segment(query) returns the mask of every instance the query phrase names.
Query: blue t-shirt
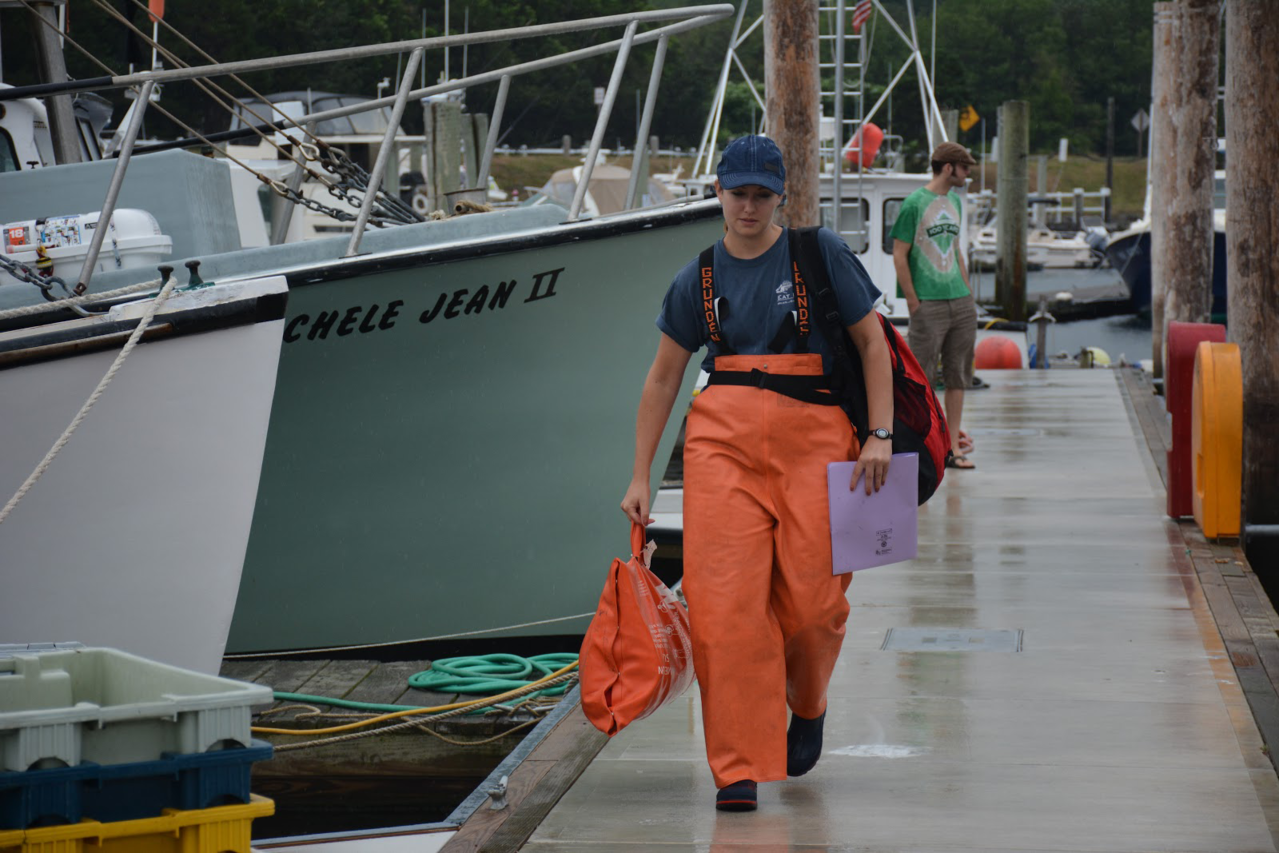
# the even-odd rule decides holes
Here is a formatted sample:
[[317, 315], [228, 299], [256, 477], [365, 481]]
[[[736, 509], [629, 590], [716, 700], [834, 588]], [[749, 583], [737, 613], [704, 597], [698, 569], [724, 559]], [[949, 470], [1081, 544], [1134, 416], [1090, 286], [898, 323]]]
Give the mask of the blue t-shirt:
[[[714, 294], [728, 303], [729, 309], [720, 319], [721, 337], [737, 354], [752, 355], [770, 354], [769, 348], [789, 314], [796, 309], [788, 234], [784, 232], [763, 255], [749, 260], [733, 257], [725, 250], [722, 238], [714, 247]], [[845, 242], [831, 230], [822, 227], [819, 232], [819, 246], [836, 295], [842, 325], [852, 325], [868, 314], [880, 294], [862, 265]], [[679, 271], [666, 294], [657, 323], [659, 329], [687, 351], [696, 352], [709, 341], [709, 332], [701, 309], [702, 297], [697, 258]], [[822, 354], [825, 372], [831, 372], [831, 352], [815, 317], [810, 323], [809, 352]], [[702, 369], [711, 372], [718, 347], [713, 347], [702, 361]], [[795, 336], [791, 336], [783, 352], [795, 353]]]

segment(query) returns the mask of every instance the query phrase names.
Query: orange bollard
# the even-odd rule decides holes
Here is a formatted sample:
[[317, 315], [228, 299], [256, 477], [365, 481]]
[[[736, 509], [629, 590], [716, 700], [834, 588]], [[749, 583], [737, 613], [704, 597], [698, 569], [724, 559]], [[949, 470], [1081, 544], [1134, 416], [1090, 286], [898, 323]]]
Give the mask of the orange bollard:
[[1240, 536], [1242, 471], [1242, 374], [1239, 347], [1233, 343], [1213, 343], [1204, 341], [1198, 345], [1194, 368], [1192, 404], [1193, 514], [1207, 539]]
[[1165, 402], [1172, 421], [1172, 443], [1167, 455], [1167, 514], [1174, 519], [1193, 515], [1191, 452], [1191, 408], [1196, 349], [1201, 341], [1225, 342], [1225, 329], [1224, 325], [1189, 323], [1173, 321], [1169, 325], [1167, 340], [1167, 353], [1165, 379]]

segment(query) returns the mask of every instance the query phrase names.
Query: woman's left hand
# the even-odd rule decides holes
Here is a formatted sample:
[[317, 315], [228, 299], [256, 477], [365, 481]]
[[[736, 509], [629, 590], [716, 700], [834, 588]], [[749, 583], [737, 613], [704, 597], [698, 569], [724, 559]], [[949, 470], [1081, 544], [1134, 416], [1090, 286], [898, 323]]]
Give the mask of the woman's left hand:
[[865, 487], [867, 495], [878, 491], [885, 482], [892, 454], [891, 440], [881, 439], [871, 436], [863, 445], [852, 474], [850, 490], [855, 489], [860, 478], [865, 474]]

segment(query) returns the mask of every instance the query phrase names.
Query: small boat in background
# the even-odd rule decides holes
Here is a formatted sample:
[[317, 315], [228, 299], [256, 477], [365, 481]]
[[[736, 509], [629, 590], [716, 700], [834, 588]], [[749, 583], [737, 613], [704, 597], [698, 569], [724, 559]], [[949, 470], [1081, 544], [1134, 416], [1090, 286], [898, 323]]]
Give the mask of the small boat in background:
[[[1028, 267], [1042, 269], [1081, 269], [1095, 266], [1102, 260], [1089, 241], [1087, 232], [1082, 231], [1065, 233], [1047, 227], [1031, 224], [1027, 231], [1026, 246]], [[970, 260], [984, 269], [994, 269], [997, 255], [998, 233], [997, 218], [992, 216], [976, 232], [970, 244]]]
[[[1106, 245], [1105, 251], [1111, 267], [1118, 272], [1127, 286], [1134, 309], [1143, 312], [1150, 311], [1152, 297], [1151, 216], [1151, 191], [1148, 184], [1143, 216], [1128, 228], [1114, 234]], [[1214, 235], [1213, 252], [1212, 315], [1226, 314], [1226, 244], [1225, 171], [1217, 169], [1214, 173], [1213, 217]]]

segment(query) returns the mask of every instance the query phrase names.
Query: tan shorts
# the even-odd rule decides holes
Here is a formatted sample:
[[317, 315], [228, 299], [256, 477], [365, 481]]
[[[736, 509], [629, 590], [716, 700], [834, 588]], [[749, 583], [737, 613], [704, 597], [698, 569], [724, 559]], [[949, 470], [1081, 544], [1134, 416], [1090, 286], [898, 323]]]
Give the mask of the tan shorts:
[[968, 296], [948, 300], [923, 300], [910, 318], [907, 340], [909, 346], [928, 375], [933, 376], [940, 356], [945, 389], [967, 390], [972, 384], [976, 327], [976, 310], [974, 297]]

